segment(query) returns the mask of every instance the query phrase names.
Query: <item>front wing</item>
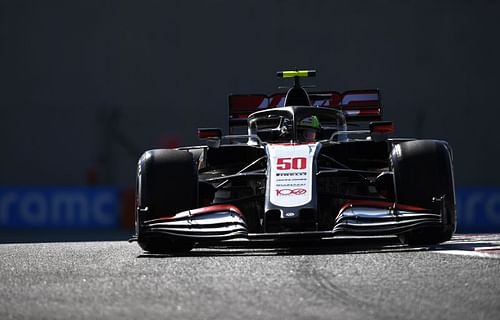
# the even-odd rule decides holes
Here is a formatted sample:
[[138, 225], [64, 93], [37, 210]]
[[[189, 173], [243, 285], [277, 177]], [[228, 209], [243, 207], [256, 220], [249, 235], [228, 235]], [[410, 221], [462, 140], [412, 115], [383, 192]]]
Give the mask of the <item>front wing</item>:
[[199, 243], [223, 241], [231, 239], [260, 239], [265, 238], [269, 239], [313, 237], [320, 238], [331, 238], [339, 235], [346, 236], [367, 236], [396, 235], [424, 227], [439, 227], [446, 223], [447, 211], [443, 201], [433, 210], [390, 202], [357, 200], [345, 204], [337, 215], [333, 229], [324, 231], [265, 233], [249, 233], [245, 217], [237, 207], [232, 205], [213, 205], [205, 207], [181, 212], [174, 215], [145, 221], [139, 226], [138, 234], [130, 240], [141, 240], [137, 237], [156, 236], [160, 235], [176, 239], [182, 239]]

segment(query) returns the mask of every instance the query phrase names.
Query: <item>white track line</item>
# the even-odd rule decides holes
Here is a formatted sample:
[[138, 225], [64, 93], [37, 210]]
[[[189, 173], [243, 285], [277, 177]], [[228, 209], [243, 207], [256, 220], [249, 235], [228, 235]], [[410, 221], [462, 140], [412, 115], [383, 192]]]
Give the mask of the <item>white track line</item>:
[[494, 254], [483, 252], [474, 251], [456, 250], [444, 250], [440, 251], [433, 251], [437, 253], [446, 254], [457, 255], [474, 257], [487, 258], [500, 259], [500, 254]]
[[[450, 241], [442, 244], [442, 248], [439, 248], [433, 252], [448, 254], [465, 256], [474, 257], [487, 258], [500, 259], [500, 236], [497, 234], [477, 234], [475, 235], [460, 235], [456, 236]], [[454, 248], [446, 249], [447, 245]]]

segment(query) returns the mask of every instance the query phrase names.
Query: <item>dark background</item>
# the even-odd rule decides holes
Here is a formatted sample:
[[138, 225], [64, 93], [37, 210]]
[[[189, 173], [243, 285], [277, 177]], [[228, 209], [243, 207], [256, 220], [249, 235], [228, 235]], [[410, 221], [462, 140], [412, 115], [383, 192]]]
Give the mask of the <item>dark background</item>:
[[285, 83], [275, 77], [275, 71], [297, 67], [318, 69], [318, 77], [306, 82], [318, 84], [318, 89], [342, 90], [380, 87], [382, 91], [385, 119], [395, 121], [398, 136], [449, 140], [454, 150], [457, 185], [500, 186], [500, 173], [496, 168], [499, 157], [497, 125], [499, 116], [498, 94], [500, 67], [500, 1], [417, 0], [413, 1], [365, 0], [315, 1], [236, 1], [224, 0], [202, 1], [48, 0], [40, 1], [0, 0], [0, 141], [2, 153], [0, 160], [0, 185], [67, 185], [106, 184], [126, 188], [133, 187], [136, 162], [143, 150], [180, 144], [197, 144], [196, 127], [218, 126], [227, 130], [227, 93], [271, 93]]

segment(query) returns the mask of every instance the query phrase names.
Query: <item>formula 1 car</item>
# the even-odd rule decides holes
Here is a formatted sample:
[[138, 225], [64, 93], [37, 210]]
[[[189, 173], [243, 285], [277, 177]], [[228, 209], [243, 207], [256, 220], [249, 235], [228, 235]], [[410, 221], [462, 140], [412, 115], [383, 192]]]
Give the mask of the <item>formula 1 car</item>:
[[205, 140], [205, 145], [170, 149], [147, 150], [140, 158], [138, 164], [136, 194], [135, 235], [130, 241], [137, 241], [143, 250], [153, 253], [180, 253], [189, 251], [197, 244], [233, 241], [237, 239], [255, 240], [264, 239], [319, 239], [343, 236], [366, 236], [395, 235], [406, 245], [431, 245], [449, 240], [455, 231], [456, 220], [454, 183], [451, 148], [446, 141], [388, 138], [394, 130], [392, 122], [382, 120], [379, 90], [358, 90], [343, 92], [307, 92], [300, 82], [301, 77], [315, 76], [315, 70], [279, 71], [278, 77], [294, 78], [294, 84], [287, 92], [270, 95], [229, 95], [229, 135], [224, 136], [219, 128], [198, 129], [199, 138]]

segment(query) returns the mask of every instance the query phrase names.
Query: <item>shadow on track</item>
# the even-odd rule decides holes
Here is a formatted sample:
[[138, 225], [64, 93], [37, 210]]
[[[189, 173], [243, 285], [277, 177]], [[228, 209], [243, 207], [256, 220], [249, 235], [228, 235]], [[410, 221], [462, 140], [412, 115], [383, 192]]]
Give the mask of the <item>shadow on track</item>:
[[357, 254], [399, 252], [405, 252], [426, 251], [430, 249], [426, 247], [410, 247], [401, 244], [397, 238], [393, 237], [389, 238], [377, 238], [373, 239], [359, 238], [328, 239], [319, 241], [286, 241], [275, 242], [271, 241], [251, 241], [233, 242], [221, 245], [220, 243], [211, 245], [197, 246], [191, 252], [180, 254], [152, 254], [145, 252], [137, 257], [140, 258], [166, 258], [177, 257], [228, 256], [281, 256], [324, 255]]
[[129, 239], [133, 231], [118, 229], [73, 229], [57, 228], [39, 229], [29, 228], [19, 229], [11, 228], [13, 229], [0, 228], [0, 244], [40, 243], [59, 242], [84, 242], [107, 241], [125, 241]]

